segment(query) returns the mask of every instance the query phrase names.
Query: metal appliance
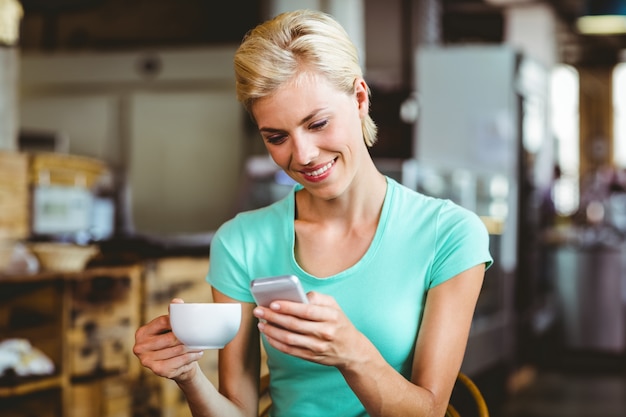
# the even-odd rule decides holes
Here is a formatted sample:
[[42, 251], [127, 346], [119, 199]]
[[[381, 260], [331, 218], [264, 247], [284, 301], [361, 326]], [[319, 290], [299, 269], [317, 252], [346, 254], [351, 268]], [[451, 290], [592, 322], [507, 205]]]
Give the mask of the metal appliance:
[[540, 280], [538, 238], [540, 215], [539, 197], [550, 184], [553, 157], [552, 142], [548, 126], [549, 72], [506, 45], [468, 45], [464, 46], [426, 46], [418, 49], [415, 56], [415, 83], [419, 105], [419, 114], [414, 133], [414, 152], [420, 171], [418, 187], [424, 193], [451, 199], [481, 216], [489, 231], [494, 265], [488, 270], [472, 328], [463, 368], [467, 373], [475, 373], [501, 362], [511, 362], [524, 353], [527, 340], [537, 327], [536, 313], [542, 309], [542, 296], [538, 289]]

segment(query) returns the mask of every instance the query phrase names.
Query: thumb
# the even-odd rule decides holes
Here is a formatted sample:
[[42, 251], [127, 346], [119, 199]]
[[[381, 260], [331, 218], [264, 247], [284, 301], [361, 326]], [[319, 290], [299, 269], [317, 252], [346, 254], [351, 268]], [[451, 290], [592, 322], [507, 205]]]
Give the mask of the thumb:
[[[184, 303], [184, 300], [180, 298], [175, 298], [171, 300], [170, 304], [180, 304]], [[168, 315], [169, 313], [169, 304], [168, 306]]]

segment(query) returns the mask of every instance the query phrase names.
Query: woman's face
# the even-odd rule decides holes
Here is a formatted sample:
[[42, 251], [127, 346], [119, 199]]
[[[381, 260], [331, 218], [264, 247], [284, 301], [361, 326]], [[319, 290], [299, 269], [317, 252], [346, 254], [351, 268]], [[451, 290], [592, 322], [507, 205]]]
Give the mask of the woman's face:
[[267, 149], [273, 160], [292, 178], [316, 196], [326, 199], [338, 197], [347, 189], [357, 174], [362, 160], [370, 157], [363, 139], [361, 121], [368, 113], [369, 102], [366, 83], [361, 79], [356, 79], [354, 93], [347, 94], [335, 88], [324, 77], [305, 72], [299, 74], [295, 79], [282, 86], [274, 93], [257, 101], [251, 108]]

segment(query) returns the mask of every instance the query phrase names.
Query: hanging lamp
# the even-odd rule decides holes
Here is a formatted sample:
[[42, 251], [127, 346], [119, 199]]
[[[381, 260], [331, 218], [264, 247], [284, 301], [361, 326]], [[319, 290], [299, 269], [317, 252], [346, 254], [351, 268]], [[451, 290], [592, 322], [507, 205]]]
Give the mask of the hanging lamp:
[[626, 34], [626, 0], [586, 0], [584, 7], [584, 14], [577, 19], [576, 26], [579, 33], [586, 35], [605, 35]]

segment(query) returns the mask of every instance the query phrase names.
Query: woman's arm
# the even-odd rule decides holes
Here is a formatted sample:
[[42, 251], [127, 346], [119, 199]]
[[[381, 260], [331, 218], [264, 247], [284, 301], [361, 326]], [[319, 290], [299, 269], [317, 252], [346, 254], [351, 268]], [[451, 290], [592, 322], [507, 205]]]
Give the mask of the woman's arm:
[[[243, 411], [245, 416], [257, 417], [258, 413], [260, 370], [260, 336], [257, 325], [257, 319], [251, 314], [256, 304], [248, 303], [242, 303], [242, 319], [239, 332], [236, 337], [219, 352], [219, 391], [233, 402]], [[213, 288], [213, 298], [215, 302], [237, 302], [222, 293]], [[226, 413], [219, 416], [232, 415]]]
[[270, 309], [255, 308], [255, 316], [267, 319], [268, 323], [259, 326], [272, 346], [284, 352], [314, 362], [337, 367], [371, 416], [393, 416], [404, 415], [438, 417], [444, 415], [464, 354], [473, 315], [484, 276], [484, 265], [480, 264], [429, 290], [423, 318], [416, 345], [411, 382], [407, 380], [386, 362], [374, 345], [348, 321], [332, 298], [314, 293], [309, 294], [311, 303], [307, 305], [284, 302], [273, 303]]
[[445, 412], [464, 355], [472, 319], [484, 274], [484, 266], [480, 265], [464, 272], [430, 290], [427, 296], [424, 314], [416, 344], [411, 382], [407, 381], [390, 366], [384, 360], [370, 343], [360, 361], [340, 370], [368, 411], [373, 416], [411, 415], [416, 416], [443, 416]]
[[451, 393], [463, 360], [478, 298], [480, 293], [484, 277], [485, 265], [480, 264], [431, 289], [428, 294], [421, 327], [417, 338], [411, 381], [417, 385], [425, 388], [434, 394], [438, 412], [441, 416], [449, 403]]
[[[254, 385], [258, 386], [258, 359], [257, 363], [257, 372], [254, 377], [245, 375], [243, 377], [252, 379], [228, 381], [227, 385], [242, 387], [238, 390], [231, 390], [232, 396], [222, 395], [205, 376], [197, 362], [203, 352], [191, 350], [179, 342], [171, 331], [168, 315], [158, 317], [137, 330], [135, 338], [134, 352], [144, 366], [150, 369], [157, 375], [174, 380], [184, 393], [193, 415], [197, 417], [212, 417], [232, 416], [251, 417], [257, 415], [258, 393], [246, 388]], [[249, 304], [243, 304], [240, 330], [237, 335], [220, 353], [220, 364], [222, 361], [223, 352], [230, 351], [230, 362], [234, 364], [251, 363], [243, 357], [253, 358], [254, 354], [247, 352], [245, 346], [258, 347], [258, 333], [251, 313], [253, 306]], [[251, 333], [257, 333], [257, 343], [246, 344]], [[234, 300], [214, 295], [216, 302], [235, 302]], [[225, 379], [220, 368], [220, 380]], [[233, 376], [242, 375], [235, 372], [229, 372]], [[182, 300], [173, 300], [173, 302], [182, 302]], [[230, 371], [227, 365], [225, 373]], [[239, 360], [234, 356], [240, 354]]]

